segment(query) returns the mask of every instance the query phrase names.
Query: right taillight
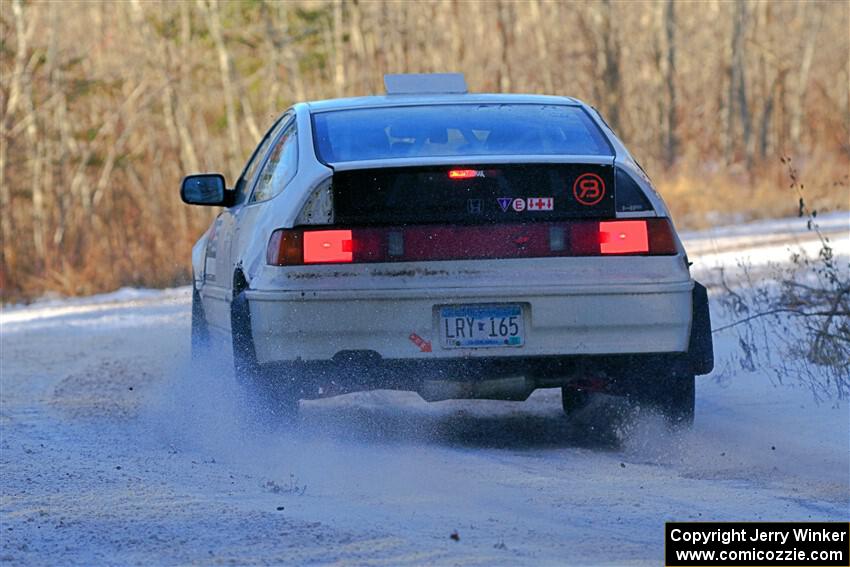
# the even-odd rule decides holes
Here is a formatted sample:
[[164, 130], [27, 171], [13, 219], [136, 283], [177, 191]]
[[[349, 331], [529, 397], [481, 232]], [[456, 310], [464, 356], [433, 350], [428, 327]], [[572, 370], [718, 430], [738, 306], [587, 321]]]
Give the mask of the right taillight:
[[677, 253], [672, 227], [668, 219], [664, 218], [606, 221], [599, 223], [599, 253], [603, 255], [627, 255], [631, 254], [670, 255]]
[[668, 218], [652, 218], [646, 220], [649, 245], [649, 253], [652, 255], [674, 255], [678, 252], [672, 224]]
[[604, 255], [609, 254], [644, 254], [649, 253], [649, 245], [647, 224], [646, 220], [625, 220], [621, 221], [599, 222], [599, 239], [600, 253]]

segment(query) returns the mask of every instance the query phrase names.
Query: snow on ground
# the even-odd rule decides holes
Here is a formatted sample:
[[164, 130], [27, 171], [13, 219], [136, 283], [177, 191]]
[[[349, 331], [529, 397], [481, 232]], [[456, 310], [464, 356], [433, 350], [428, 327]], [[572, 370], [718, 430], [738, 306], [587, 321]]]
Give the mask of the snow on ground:
[[[692, 272], [696, 279], [710, 286], [720, 283], [720, 273], [733, 280], [740, 276], [744, 267], [752, 274], [762, 277], [771, 277], [778, 267], [787, 264], [792, 254], [801, 252], [812, 258], [816, 258], [821, 247], [817, 235], [807, 228], [807, 218], [794, 218], [762, 221], [728, 227], [719, 227], [697, 232], [686, 232], [681, 235], [690, 259], [693, 263]], [[850, 254], [850, 211], [844, 211], [818, 217], [817, 221], [821, 234], [825, 237], [837, 256]]]
[[139, 307], [150, 304], [159, 304], [172, 299], [185, 299], [190, 290], [188, 287], [160, 290], [129, 288], [122, 288], [114, 292], [85, 297], [63, 298], [47, 298], [38, 300], [31, 304], [17, 304], [3, 307], [0, 321], [5, 331], [16, 327], [21, 323], [27, 323], [41, 319], [53, 319], [63, 316], [69, 321], [89, 318], [103, 325], [104, 312], [112, 312], [116, 315], [126, 315], [127, 308]]
[[[756, 221], [728, 226], [718, 226], [699, 231], [686, 231], [679, 234], [688, 245], [688, 249], [691, 254], [701, 254], [706, 251], [716, 252], [724, 249], [737, 248], [751, 248], [755, 245], [780, 242], [798, 242], [813, 239], [812, 231], [809, 226], [807, 217], [797, 217]], [[838, 211], [818, 216], [815, 221], [821, 232], [827, 236], [847, 237], [850, 230], [850, 211]]]
[[[850, 516], [850, 409], [846, 403], [817, 405], [803, 386], [774, 386], [765, 372], [699, 378], [696, 424], [688, 433], [670, 433], [655, 416], [641, 415], [629, 426], [564, 419], [557, 391], [537, 391], [527, 403], [454, 401], [428, 404], [412, 393], [375, 392], [302, 403], [302, 417], [296, 429], [262, 430], [246, 428], [226, 354], [195, 373], [188, 369], [189, 289], [160, 292], [125, 290], [111, 295], [4, 309], [0, 316], [2, 356], [0, 394], [0, 561], [11, 564], [157, 564], [538, 565], [635, 563], [660, 564], [663, 550], [663, 523], [668, 520], [848, 520]], [[785, 260], [794, 239], [811, 248], [809, 235], [778, 224], [686, 235], [697, 277], [711, 277], [719, 266], [734, 268], [740, 258]], [[716, 355], [722, 363], [736, 347], [734, 333], [716, 334]], [[848, 254], [846, 221], [832, 233], [838, 252]], [[603, 400], [595, 415], [618, 409], [618, 400]], [[713, 238], [742, 238], [735, 246], [711, 245]]]

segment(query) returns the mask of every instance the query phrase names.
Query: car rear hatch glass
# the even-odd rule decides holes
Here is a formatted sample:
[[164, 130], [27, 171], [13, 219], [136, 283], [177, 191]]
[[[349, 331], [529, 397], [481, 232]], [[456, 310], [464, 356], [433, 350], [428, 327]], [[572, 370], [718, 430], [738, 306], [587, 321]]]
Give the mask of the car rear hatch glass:
[[611, 165], [570, 164], [551, 164], [475, 165], [402, 168], [358, 169], [335, 172], [332, 181], [335, 224], [349, 226], [375, 225], [528, 223], [585, 218], [610, 218], [614, 216], [614, 173]]
[[334, 170], [332, 178], [315, 189], [292, 227], [275, 230], [269, 240], [266, 260], [269, 265], [343, 264], [616, 255], [668, 255], [676, 253], [672, 229], [667, 219], [639, 218], [617, 219], [615, 185], [618, 181], [613, 152], [600, 130], [581, 107], [573, 105], [544, 105], [444, 104], [425, 106], [386, 107], [319, 112], [313, 115], [316, 155]]
[[497, 156], [613, 156], [613, 150], [601, 130], [581, 106], [566, 104], [476, 104], [466, 103], [357, 108], [313, 113], [312, 117], [316, 154], [321, 161], [331, 165], [351, 162], [444, 157]]

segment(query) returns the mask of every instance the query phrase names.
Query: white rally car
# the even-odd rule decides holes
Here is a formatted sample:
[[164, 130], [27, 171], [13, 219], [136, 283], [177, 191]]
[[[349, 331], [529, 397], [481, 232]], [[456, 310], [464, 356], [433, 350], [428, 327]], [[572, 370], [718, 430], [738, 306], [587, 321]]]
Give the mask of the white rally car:
[[662, 201], [645, 174], [595, 109], [573, 98], [515, 94], [468, 94], [461, 74], [386, 76], [387, 95], [295, 104], [277, 120], [259, 144], [231, 190], [220, 173], [186, 176], [180, 192], [185, 203], [224, 207], [193, 250], [193, 349], [221, 339], [232, 346], [237, 379], [270, 402], [269, 412], [292, 413], [300, 400], [368, 389], [411, 389], [429, 401], [456, 398], [525, 400], [535, 388], [561, 387], [566, 412], [582, 407], [594, 392], [621, 394], [657, 409], [675, 423], [691, 423], [694, 410], [694, 375], [709, 373], [714, 365], [706, 289], [690, 278], [687, 257]]

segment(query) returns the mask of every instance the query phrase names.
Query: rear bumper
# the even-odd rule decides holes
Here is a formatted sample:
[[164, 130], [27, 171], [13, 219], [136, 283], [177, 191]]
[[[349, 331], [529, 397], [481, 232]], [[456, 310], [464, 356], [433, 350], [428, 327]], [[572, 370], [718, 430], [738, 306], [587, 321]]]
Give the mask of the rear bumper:
[[[326, 361], [351, 352], [369, 353], [379, 359], [401, 360], [490, 359], [582, 355], [660, 353], [679, 353], [688, 351], [691, 331], [693, 280], [675, 283], [615, 285], [574, 285], [508, 289], [504, 287], [296, 291], [248, 291], [253, 335], [258, 362]], [[439, 332], [439, 306], [477, 303], [510, 303], [522, 305], [526, 337], [525, 345], [517, 348], [449, 349], [441, 347]], [[410, 339], [414, 334], [431, 345], [430, 351]]]

